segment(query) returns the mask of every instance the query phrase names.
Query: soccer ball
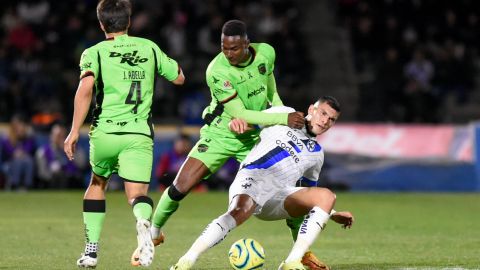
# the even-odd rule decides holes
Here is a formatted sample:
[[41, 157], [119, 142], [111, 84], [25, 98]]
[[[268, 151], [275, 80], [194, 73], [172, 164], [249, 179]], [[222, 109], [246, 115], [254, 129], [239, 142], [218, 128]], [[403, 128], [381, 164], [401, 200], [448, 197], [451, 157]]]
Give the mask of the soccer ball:
[[263, 247], [255, 240], [250, 238], [244, 238], [236, 241], [230, 248], [228, 254], [230, 263], [233, 269], [240, 270], [260, 269], [264, 264], [265, 259], [265, 255]]

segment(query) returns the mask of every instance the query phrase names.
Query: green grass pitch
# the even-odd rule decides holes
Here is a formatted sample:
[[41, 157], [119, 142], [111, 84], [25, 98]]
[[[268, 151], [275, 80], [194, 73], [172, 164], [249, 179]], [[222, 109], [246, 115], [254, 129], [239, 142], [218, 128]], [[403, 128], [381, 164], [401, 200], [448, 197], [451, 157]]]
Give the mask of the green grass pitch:
[[[330, 221], [311, 249], [335, 270], [340, 269], [480, 269], [480, 195], [476, 193], [449, 194], [427, 193], [338, 193], [336, 210], [350, 210], [355, 214], [356, 222], [351, 230], [345, 230]], [[83, 192], [65, 192], [0, 193], [0, 269], [76, 269], [75, 261], [83, 250], [82, 200]], [[226, 210], [227, 193], [213, 192], [201, 194], [191, 193], [182, 203], [181, 207], [165, 227], [166, 243], [157, 248], [153, 265], [148, 269], [167, 269], [182, 255], [210, 221]], [[228, 248], [237, 239], [247, 237], [254, 238], [264, 246], [266, 254], [266, 269], [277, 269], [278, 265], [287, 255], [292, 245], [291, 238], [284, 221], [266, 222], [252, 218], [243, 225], [231, 232], [223, 242], [208, 251], [199, 259], [194, 269], [230, 269], [227, 257]], [[129, 265], [130, 255], [136, 246], [134, 218], [122, 192], [108, 192], [107, 197], [107, 215], [101, 241], [98, 269], [137, 269]], [[156, 203], [160, 194], [154, 191], [151, 195]]]

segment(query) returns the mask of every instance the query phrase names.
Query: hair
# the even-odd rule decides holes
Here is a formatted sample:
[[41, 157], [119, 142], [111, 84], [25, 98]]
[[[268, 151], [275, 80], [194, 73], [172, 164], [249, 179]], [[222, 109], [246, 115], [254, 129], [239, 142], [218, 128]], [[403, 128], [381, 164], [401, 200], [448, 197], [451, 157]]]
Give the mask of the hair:
[[222, 29], [222, 33], [226, 36], [242, 36], [246, 37], [247, 35], [247, 29], [246, 25], [243, 21], [237, 20], [229, 20], [223, 25]]
[[323, 97], [319, 98], [315, 105], [323, 103], [327, 103], [328, 105], [339, 113], [341, 112], [341, 108], [340, 104], [337, 100], [337, 99], [331, 96], [325, 95], [327, 96], [321, 96]]
[[129, 25], [132, 8], [129, 0], [101, 0], [97, 6], [97, 17], [100, 22], [103, 26], [106, 33], [114, 33], [119, 32], [126, 31]]

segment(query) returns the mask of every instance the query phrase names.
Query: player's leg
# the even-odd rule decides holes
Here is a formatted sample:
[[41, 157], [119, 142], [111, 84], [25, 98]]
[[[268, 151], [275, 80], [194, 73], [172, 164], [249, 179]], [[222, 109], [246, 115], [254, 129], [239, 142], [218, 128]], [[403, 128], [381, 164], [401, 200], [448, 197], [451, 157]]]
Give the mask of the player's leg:
[[221, 242], [231, 230], [240, 225], [252, 215], [255, 209], [256, 205], [252, 198], [246, 194], [240, 194], [235, 196], [231, 202], [228, 211], [211, 222], [204, 230], [200, 236], [196, 240], [184, 256], [183, 255], [175, 265], [170, 268], [173, 270], [186, 270], [191, 268], [201, 254], [210, 248]]
[[174, 181], [163, 193], [154, 212], [153, 218], [152, 237], [155, 238], [162, 233], [160, 230], [164, 225], [172, 214], [178, 209], [180, 202], [196, 184], [206, 177], [215, 172], [223, 165], [230, 155], [221, 141], [218, 141], [218, 136], [208, 136], [208, 134], [202, 134], [200, 139], [192, 149], [184, 163], [180, 169]]
[[131, 263], [137, 265], [148, 266], [153, 262], [154, 248], [150, 233], [150, 229], [151, 225], [150, 221], [153, 209], [153, 201], [147, 194], [151, 176], [153, 157], [153, 142], [151, 138], [140, 135], [123, 135], [122, 140], [125, 146], [118, 156], [119, 167], [118, 174], [124, 180], [125, 190], [128, 202], [132, 207], [133, 213], [137, 221], [136, 225], [138, 246], [137, 249], [138, 260]]
[[153, 260], [154, 248], [150, 232], [151, 225], [150, 221], [153, 209], [153, 200], [147, 196], [148, 187], [148, 183], [136, 183], [125, 181], [125, 190], [129, 204], [132, 206], [133, 213], [137, 221], [136, 227], [137, 231], [137, 248], [131, 262], [135, 266], [149, 266]]
[[90, 162], [92, 169], [92, 175], [90, 183], [85, 193], [83, 203], [83, 214], [85, 229], [86, 244], [85, 251], [81, 258], [77, 261], [77, 265], [81, 267], [95, 267], [97, 263], [98, 244], [105, 217], [106, 205], [105, 196], [105, 192], [110, 175], [116, 171], [117, 162], [116, 161], [116, 156], [118, 152], [118, 148], [115, 139], [112, 135], [106, 134], [94, 128], [90, 135]]
[[84, 222], [86, 243], [84, 252], [80, 259], [76, 260], [79, 267], [95, 267], [97, 264], [97, 259], [98, 245], [105, 217], [106, 206], [105, 197], [105, 191], [107, 184], [107, 178], [102, 177], [93, 173], [90, 182], [90, 183], [84, 195], [83, 204], [83, 218]]
[[[330, 213], [335, 201], [335, 195], [329, 190], [325, 188], [311, 187], [313, 188], [304, 188], [290, 195], [285, 199], [284, 206], [289, 215], [293, 217], [301, 217], [307, 214], [298, 232], [297, 238], [291, 251], [285, 261], [285, 266], [292, 267], [287, 265], [290, 264], [300, 265], [303, 257], [325, 226], [330, 217]], [[318, 269], [329, 269], [326, 265], [319, 261], [317, 265], [309, 265], [309, 268]]]

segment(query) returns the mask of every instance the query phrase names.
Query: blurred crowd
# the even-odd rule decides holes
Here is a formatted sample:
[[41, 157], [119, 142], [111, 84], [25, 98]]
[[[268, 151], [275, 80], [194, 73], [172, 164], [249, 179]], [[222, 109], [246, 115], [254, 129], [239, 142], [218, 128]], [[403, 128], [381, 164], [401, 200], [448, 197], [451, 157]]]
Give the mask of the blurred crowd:
[[[19, 190], [44, 187], [59, 188], [83, 187], [89, 173], [86, 147], [79, 147], [78, 155], [73, 162], [68, 161], [63, 153], [63, 144], [68, 126], [59, 123], [70, 123], [73, 110], [73, 100], [79, 76], [79, 58], [83, 50], [105, 39], [96, 16], [97, 0], [70, 0], [64, 1], [42, 0], [5, 0], [0, 11], [0, 122], [8, 123], [5, 134], [0, 134], [0, 188]], [[170, 56], [179, 62], [187, 77], [186, 85], [177, 88], [161, 81], [157, 84], [152, 111], [156, 123], [202, 125], [201, 113], [210, 101], [210, 94], [205, 81], [205, 71], [208, 64], [220, 51], [221, 27], [225, 21], [234, 18], [243, 20], [247, 23], [250, 42], [268, 42], [275, 47], [277, 55], [275, 70], [279, 92], [288, 105], [288, 94], [299, 88], [310, 73], [308, 52], [301, 35], [297, 30], [300, 13], [294, 0], [231, 1], [219, 0], [198, 1], [190, 0], [166, 0], [162, 1], [133, 0], [133, 13], [129, 34], [153, 40]], [[175, 141], [171, 151], [162, 156], [154, 175], [160, 188], [171, 180], [185, 153], [175, 153]], [[225, 188], [237, 167], [238, 163], [231, 161], [219, 174], [218, 181], [213, 181], [208, 188]]]
[[[310, 69], [305, 63], [309, 62], [308, 54], [301, 35], [296, 29], [298, 25], [299, 11], [293, 0], [236, 1], [214, 0], [203, 1], [185, 0], [169, 0], [161, 1], [133, 0], [133, 14], [129, 34], [148, 38], [158, 43], [165, 52], [180, 63], [187, 77], [186, 85], [178, 89], [165, 83], [159, 83], [154, 102], [153, 114], [157, 122], [176, 124], [201, 124], [201, 113], [210, 100], [210, 94], [205, 82], [205, 71], [208, 64], [220, 50], [221, 27], [226, 20], [236, 18], [244, 20], [247, 24], [251, 42], [270, 42], [275, 48], [277, 53], [276, 70], [278, 88], [286, 93], [302, 84]], [[84, 49], [97, 43], [105, 38], [99, 26], [96, 16], [96, 0], [70, 0], [64, 1], [42, 0], [2, 1], [2, 8], [0, 14], [0, 122], [8, 122], [13, 114], [20, 112], [30, 119], [36, 127], [47, 126], [59, 119], [70, 121], [74, 95], [78, 81], [79, 71], [78, 65], [80, 56]]]
[[469, 0], [446, 1], [428, 0], [386, 0], [382, 1], [364, 0], [338, 0], [338, 22], [348, 29], [351, 37], [355, 68], [358, 80], [360, 104], [358, 115], [360, 121], [424, 122], [433, 123], [455, 120], [448, 118], [445, 108], [449, 106], [463, 106], [471, 100], [475, 86], [475, 67], [479, 60], [480, 32], [479, 16], [480, 12], [480, 2]]

